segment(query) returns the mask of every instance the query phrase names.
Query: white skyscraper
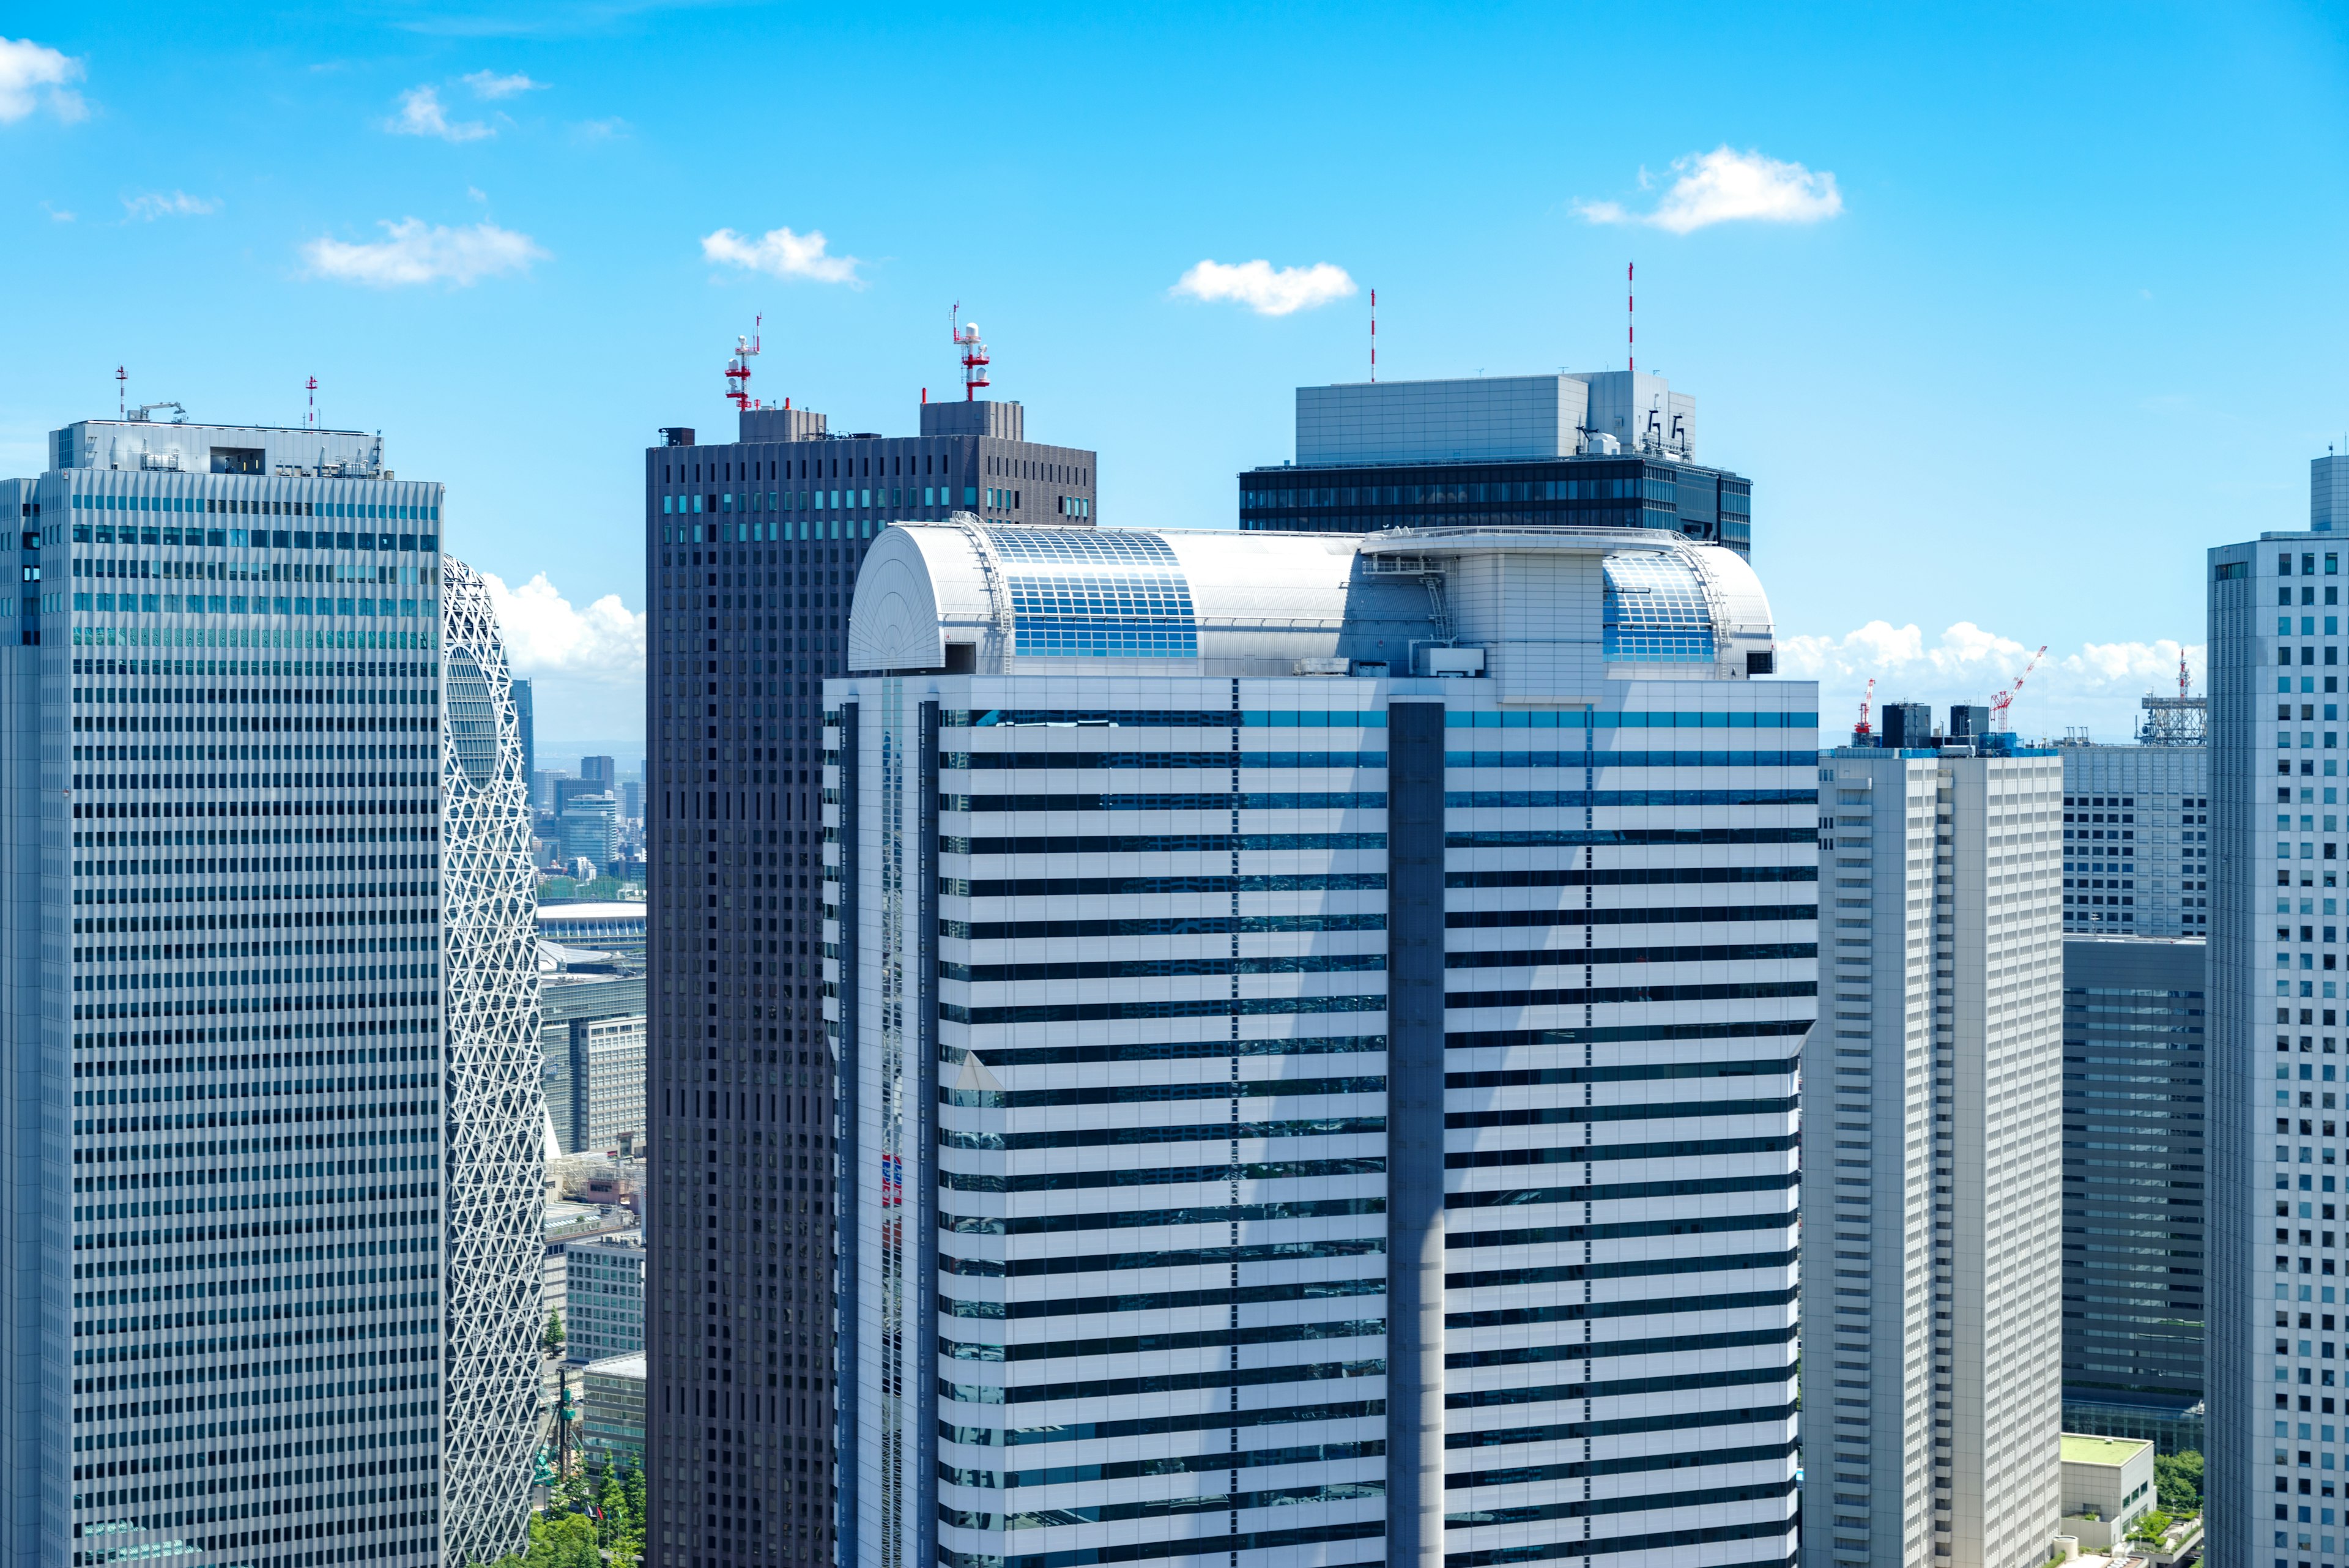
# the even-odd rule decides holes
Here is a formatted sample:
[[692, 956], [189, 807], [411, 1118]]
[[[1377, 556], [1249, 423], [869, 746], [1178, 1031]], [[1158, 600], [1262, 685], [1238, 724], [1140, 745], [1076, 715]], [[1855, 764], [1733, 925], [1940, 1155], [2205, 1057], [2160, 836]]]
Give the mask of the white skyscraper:
[[[1783, 1563], [1792, 1554], [1798, 1064], [1816, 995], [1816, 688], [1775, 680], [1768, 602], [1740, 556], [1661, 531], [1456, 529], [1360, 535], [1016, 529], [968, 522], [894, 527], [873, 544], [853, 604], [848, 677], [827, 682], [827, 997], [840, 1094], [839, 1557], [861, 1564], [1205, 1561], [1273, 1563]], [[755, 1356], [771, 1330], [710, 1318], [711, 1349]], [[722, 1389], [691, 1417], [730, 1442]]]
[[2213, 1563], [2339, 1564], [2349, 1559], [2339, 1487], [2349, 1482], [2349, 1437], [2338, 1370], [2349, 1336], [2344, 1326], [2344, 1194], [2342, 971], [2340, 600], [2342, 540], [2328, 532], [2283, 532], [2209, 552], [2210, 771], [2216, 880], [2208, 961], [2210, 1078], [2209, 1324], [2207, 1344], [2208, 1507]]
[[1805, 1179], [1806, 1568], [2028, 1568], [2044, 1561], [2059, 1514], [2062, 1345], [2062, 907], [2064, 763], [2052, 750], [1982, 755], [1957, 746], [1942, 750], [1837, 749], [1820, 758], [1821, 877], [1835, 933], [1827, 999], [1806, 1055], [1809, 1120]]
[[450, 559], [443, 613], [446, 679], [445, 832], [448, 1158], [446, 1550], [452, 1563], [486, 1563], [525, 1548], [538, 1422], [544, 1210], [543, 1125], [534, 878], [520, 731], [507, 662], [487, 585], [468, 566]]
[[439, 1560], [441, 1103], [436, 655], [440, 485], [390, 477], [377, 437], [349, 432], [126, 421], [78, 422], [51, 434], [47, 472], [1, 487], [20, 531], [21, 615], [5, 647], [8, 955], [0, 1004], [7, 1022], [0, 1348], [8, 1394], [0, 1480], [0, 1562], [285, 1564], [357, 1559], [416, 1568]]

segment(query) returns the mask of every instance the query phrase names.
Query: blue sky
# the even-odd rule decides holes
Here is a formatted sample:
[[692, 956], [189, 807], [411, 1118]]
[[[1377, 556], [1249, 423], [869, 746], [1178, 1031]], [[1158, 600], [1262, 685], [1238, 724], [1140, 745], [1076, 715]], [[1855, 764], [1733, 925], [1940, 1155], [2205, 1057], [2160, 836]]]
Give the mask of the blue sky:
[[[756, 391], [827, 410], [836, 428], [902, 431], [952, 381], [948, 306], [982, 322], [996, 355], [995, 392], [1026, 402], [1032, 434], [1100, 450], [1104, 524], [1231, 526], [1238, 469], [1291, 455], [1291, 388], [1363, 375], [1367, 293], [1379, 290], [1381, 374], [1391, 379], [1620, 366], [1624, 263], [1638, 262], [1640, 361], [1697, 397], [1699, 454], [1754, 478], [1755, 552], [1795, 669], [1817, 672], [1837, 724], [1873, 671], [1882, 697], [1982, 698], [2042, 641], [2053, 647], [2014, 711], [2024, 732], [2125, 735], [2137, 695], [2200, 652], [2202, 547], [2306, 518], [2307, 462], [2349, 430], [2342, 352], [2349, 125], [2343, 14], [2311, 6], [1835, 7], [893, 7], [543, 3], [455, 8], [379, 0], [329, 8], [181, 7], [171, 16], [35, 3], [0, 19], [0, 265], [12, 331], [0, 392], [0, 462], [30, 472], [48, 427], [113, 409], [118, 362], [139, 399], [182, 399], [198, 417], [298, 421], [309, 375], [327, 422], [382, 430], [398, 469], [450, 483], [450, 546], [506, 583], [518, 660], [540, 677], [543, 745], [636, 736], [641, 450], [660, 424], [728, 425], [719, 373], [734, 334], [766, 317]], [[1285, 315], [1174, 291], [1194, 266], [1263, 262], [1295, 273]]]

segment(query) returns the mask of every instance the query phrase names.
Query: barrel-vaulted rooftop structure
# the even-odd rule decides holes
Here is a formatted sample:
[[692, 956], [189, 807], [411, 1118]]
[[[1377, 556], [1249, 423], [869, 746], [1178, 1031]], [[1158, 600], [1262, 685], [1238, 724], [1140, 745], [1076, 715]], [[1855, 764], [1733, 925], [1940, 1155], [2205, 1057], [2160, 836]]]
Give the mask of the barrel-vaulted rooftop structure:
[[1501, 701], [1575, 701], [1611, 679], [1743, 678], [1774, 672], [1774, 627], [1765, 593], [1748, 563], [1733, 551], [1652, 530], [1447, 528], [1350, 535], [1262, 532], [998, 527], [959, 517], [947, 523], [897, 524], [874, 542], [859, 574], [848, 632], [851, 671], [1082, 672], [1251, 677], [1326, 673], [1482, 676], [1496, 680]]

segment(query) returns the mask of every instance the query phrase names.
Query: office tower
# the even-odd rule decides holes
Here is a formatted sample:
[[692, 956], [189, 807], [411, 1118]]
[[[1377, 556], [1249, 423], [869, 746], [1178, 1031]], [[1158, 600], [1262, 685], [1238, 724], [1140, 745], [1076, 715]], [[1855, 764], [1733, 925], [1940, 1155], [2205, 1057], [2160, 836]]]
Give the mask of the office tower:
[[566, 1358], [574, 1365], [584, 1365], [611, 1356], [642, 1352], [645, 1246], [641, 1232], [626, 1231], [585, 1241], [566, 1242], [563, 1247], [568, 1302]]
[[2202, 1449], [2202, 1359], [2207, 1289], [2208, 1110], [2207, 1007], [2204, 942], [2198, 939], [2068, 935], [2064, 945], [2064, 1430], [2150, 1439], [2164, 1452]]
[[585, 1368], [582, 1377], [584, 1413], [582, 1444], [585, 1465], [594, 1472], [643, 1466], [646, 1453], [646, 1359], [641, 1351], [593, 1362]]
[[1446, 530], [1358, 537], [905, 524], [877, 540], [858, 581], [846, 677], [828, 681], [832, 876], [826, 978], [841, 1078], [839, 1560], [876, 1563], [1191, 1560], [1433, 1565], [1652, 1553], [1691, 1561], [1780, 1563], [1792, 1552], [1797, 1047], [1816, 1014], [1816, 687], [1746, 679], [1771, 662], [1768, 601], [1740, 556], [1660, 532]]
[[2349, 531], [2349, 455], [2329, 453], [2324, 457], [2312, 460], [2311, 530], [2317, 532]]
[[644, 785], [640, 780], [629, 780], [621, 784], [621, 815], [627, 820], [640, 822], [644, 815]]
[[647, 1020], [644, 977], [584, 973], [543, 980], [542, 987], [542, 1054], [545, 1064], [549, 1107], [560, 1144], [566, 1153], [605, 1152], [619, 1148], [624, 1136], [643, 1136]]
[[848, 600], [864, 550], [891, 519], [977, 514], [1000, 523], [1091, 523], [1094, 454], [1027, 441], [1018, 403], [925, 404], [919, 437], [828, 436], [823, 416], [802, 410], [745, 410], [735, 443], [699, 445], [682, 429], [646, 454], [648, 639], [647, 729], [655, 788], [647, 800], [652, 1016], [646, 1097], [656, 1171], [647, 1302], [654, 1530], [669, 1538], [670, 1568], [755, 1568], [832, 1561], [831, 1511], [814, 1483], [831, 1466], [831, 1079], [822, 1027], [821, 680], [842, 670]]
[[616, 763], [610, 756], [585, 756], [581, 759], [580, 775], [594, 792], [617, 796]]
[[1296, 389], [1296, 462], [1240, 473], [1239, 524], [1244, 530], [1363, 532], [1394, 527], [1578, 525], [1659, 529], [1750, 552], [1751, 483], [1738, 475], [1693, 462], [1693, 399], [1651, 373], [1607, 372], [1568, 375], [1345, 384]]
[[2198, 741], [2186, 744], [2065, 745], [2061, 748], [2065, 780], [2064, 919], [2066, 932], [2168, 938], [2207, 935], [2209, 909], [2209, 749]]
[[0, 1307], [7, 1403], [0, 1553], [16, 1563], [163, 1559], [193, 1564], [251, 1563], [357, 1543], [397, 1568], [437, 1562], [440, 1443], [440, 990], [432, 977], [439, 935], [436, 599], [441, 486], [388, 476], [378, 438], [354, 432], [122, 420], [80, 421], [52, 432], [46, 472], [10, 483], [26, 591], [5, 658], [9, 888], [7, 1147], [0, 1170], [9, 1272]]
[[530, 680], [518, 679], [511, 681], [517, 718], [517, 728], [523, 760], [523, 777], [527, 786], [536, 773], [533, 684]]
[[617, 805], [609, 794], [574, 794], [562, 810], [557, 825], [559, 854], [564, 859], [583, 857], [595, 863], [599, 872], [616, 857], [619, 836]]
[[2062, 1150], [2060, 854], [2062, 763], [2049, 750], [1836, 748], [1819, 758], [1820, 880], [1833, 879], [1832, 1012], [1811, 1034], [1805, 1210], [1806, 1568], [1958, 1564], [1970, 1568], [2023, 1568], [2044, 1562], [2057, 1518], [2062, 1325], [2059, 1306]]
[[2209, 943], [2211, 1280], [2205, 1388], [2211, 1561], [2340, 1563], [2349, 1554], [2324, 1491], [2328, 1469], [2349, 1469], [2349, 1434], [2323, 1378], [2342, 1345], [2340, 1287], [2341, 1119], [2336, 1111], [2341, 1049], [2339, 844], [2339, 540], [2325, 534], [2289, 532], [2209, 552], [2210, 781], [2217, 875]]
[[448, 1034], [446, 1133], [450, 1176], [445, 1247], [448, 1289], [445, 1548], [452, 1563], [488, 1563], [524, 1545], [530, 1508], [530, 1461], [535, 1442], [536, 1340], [542, 1320], [538, 1272], [543, 1211], [533, 885], [517, 712], [493, 604], [483, 579], [462, 562], [449, 561], [443, 606], [449, 743], [444, 763]]

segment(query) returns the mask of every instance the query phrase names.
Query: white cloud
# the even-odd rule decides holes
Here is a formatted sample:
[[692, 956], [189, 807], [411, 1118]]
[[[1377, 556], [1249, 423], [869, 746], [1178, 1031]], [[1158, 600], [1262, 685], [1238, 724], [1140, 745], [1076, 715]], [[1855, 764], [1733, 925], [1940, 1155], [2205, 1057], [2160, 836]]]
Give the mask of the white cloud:
[[1268, 260], [1257, 259], [1234, 265], [1204, 259], [1183, 275], [1169, 293], [1207, 302], [1237, 302], [1262, 316], [1281, 316], [1325, 305], [1357, 293], [1356, 282], [1341, 268], [1327, 262], [1275, 270]]
[[45, 200], [41, 204], [43, 210], [53, 222], [65, 223], [71, 223], [77, 220], [77, 213], [69, 210], [57, 209]]
[[570, 127], [570, 137], [577, 144], [591, 145], [624, 138], [631, 134], [631, 124], [624, 119], [616, 116], [575, 123]]
[[855, 257], [827, 254], [828, 242], [822, 230], [802, 235], [784, 226], [752, 240], [724, 227], [704, 237], [700, 243], [706, 260], [782, 277], [797, 277], [863, 286], [856, 269], [864, 264]]
[[[1930, 644], [1914, 623], [1899, 628], [1878, 619], [1842, 636], [1784, 636], [1779, 642], [1779, 674], [1820, 682], [1822, 743], [1834, 743], [1850, 732], [1868, 678], [1876, 678], [1875, 704], [1919, 701], [1931, 704], [1941, 721], [1952, 702], [1988, 703], [1993, 693], [2010, 688], [2036, 649], [1965, 620], [1951, 625]], [[2145, 642], [2086, 643], [2069, 652], [2052, 649], [2032, 670], [2010, 710], [2011, 728], [2027, 737], [2058, 737], [2074, 728], [2107, 742], [2128, 740], [2139, 720], [2138, 698], [2147, 694], [2175, 695], [2181, 651], [2186, 658], [2194, 693], [2203, 691], [2205, 649], [2200, 646], [2159, 639]]]
[[549, 255], [526, 235], [484, 222], [463, 229], [427, 224], [413, 217], [382, 223], [388, 238], [376, 243], [351, 243], [321, 236], [302, 247], [312, 275], [382, 287], [443, 282], [465, 287], [483, 277], [526, 271], [532, 264]]
[[1800, 163], [1770, 159], [1753, 150], [1737, 153], [1724, 145], [1708, 153], [1686, 155], [1671, 165], [1678, 177], [1652, 213], [1634, 213], [1615, 202], [1578, 202], [1579, 214], [1593, 223], [1637, 223], [1683, 234], [1719, 223], [1736, 221], [1806, 223], [1829, 219], [1843, 212], [1842, 199], [1833, 172], [1810, 171]]
[[195, 197], [179, 190], [169, 192], [147, 192], [123, 199], [128, 219], [150, 222], [162, 217], [207, 215], [220, 211], [221, 203], [218, 200]]
[[460, 78], [480, 99], [496, 100], [546, 88], [546, 84], [535, 81], [523, 74], [500, 75], [488, 69], [466, 75]]
[[0, 124], [26, 119], [45, 104], [61, 121], [75, 122], [86, 117], [87, 108], [80, 97], [67, 85], [83, 78], [85, 72], [83, 61], [27, 39], [13, 40], [0, 35]]
[[643, 611], [630, 611], [617, 595], [606, 595], [582, 609], [569, 602], [543, 572], [513, 589], [494, 574], [481, 574], [492, 599], [513, 672], [520, 677], [568, 679], [621, 685], [640, 684], [644, 675], [647, 617]]
[[421, 86], [399, 95], [400, 112], [386, 123], [385, 129], [394, 134], [436, 137], [452, 142], [463, 142], [492, 137], [496, 131], [481, 121], [450, 121], [434, 87]]

